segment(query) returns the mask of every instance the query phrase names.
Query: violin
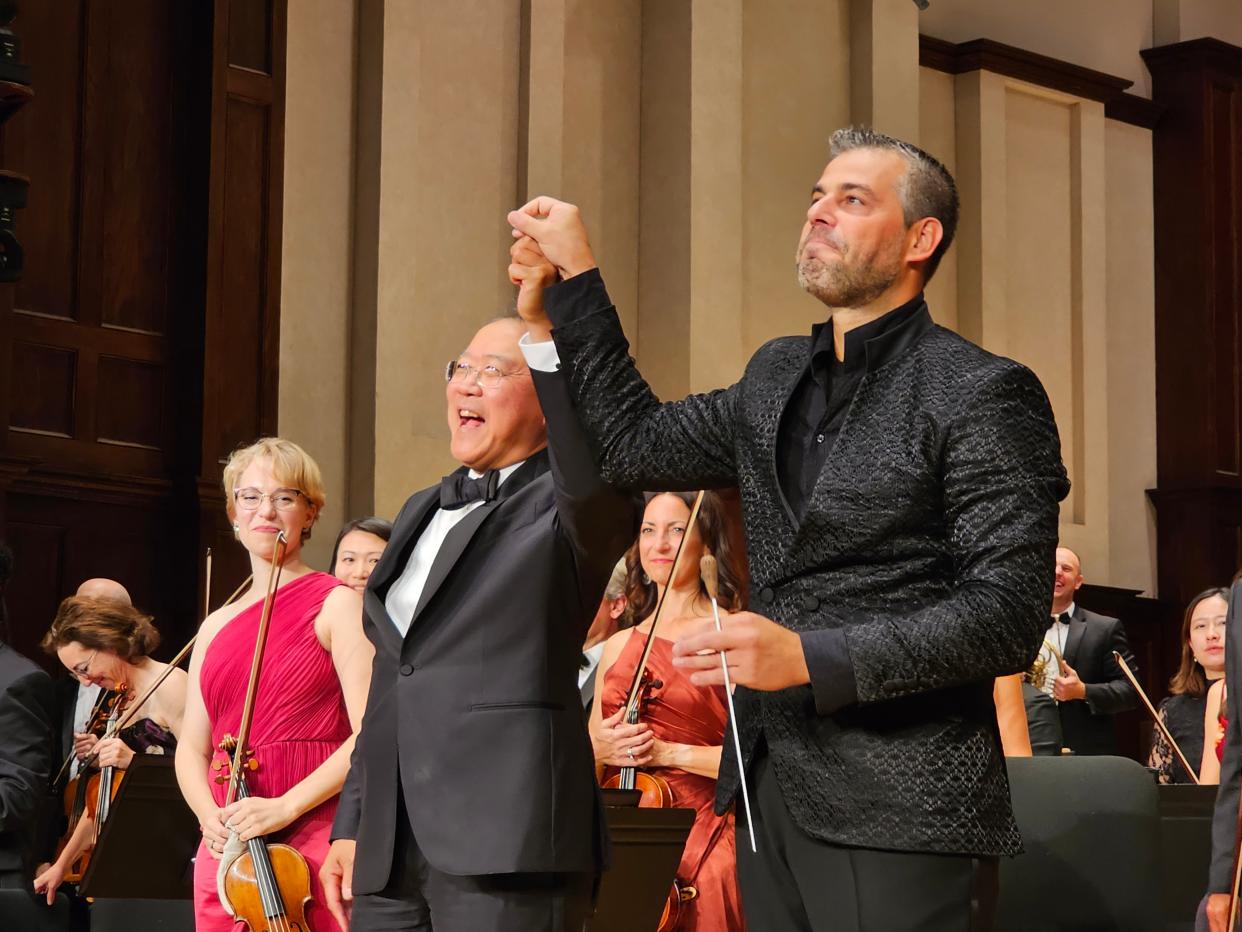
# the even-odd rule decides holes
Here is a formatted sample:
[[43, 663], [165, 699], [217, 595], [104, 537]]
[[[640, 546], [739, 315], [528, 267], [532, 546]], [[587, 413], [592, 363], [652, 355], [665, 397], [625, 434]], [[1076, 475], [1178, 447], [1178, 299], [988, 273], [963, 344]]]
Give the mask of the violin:
[[[86, 806], [94, 813], [95, 821], [93, 843], [97, 843], [104, 822], [110, 813], [111, 802], [119, 789], [124, 772], [113, 764], [99, 769], [88, 781], [86, 796]], [[118, 723], [125, 706], [129, 688], [123, 684], [118, 687], [117, 698], [108, 717], [104, 735], [104, 739], [115, 737], [118, 731]]]
[[[244, 922], [251, 932], [313, 932], [306, 918], [306, 907], [312, 902], [310, 868], [303, 855], [292, 846], [267, 842], [263, 835], [242, 843], [233, 834], [223, 853], [217, 877], [218, 894], [223, 907], [236, 921]], [[228, 782], [225, 805], [250, 796], [245, 772], [257, 770], [259, 763], [247, 747], [264, 652], [270, 627], [271, 614], [286, 549], [286, 536], [281, 532], [277, 537], [271, 572], [260, 618], [246, 695], [237, 736], [225, 735], [219, 748], [232, 755], [228, 774], [218, 773], [215, 779], [220, 783]], [[225, 763], [217, 760], [212, 768], [222, 772]]]
[[[640, 770], [635, 766], [623, 767], [604, 782], [604, 788], [617, 788], [627, 790], [639, 790], [641, 794], [638, 804], [639, 808], [673, 808], [675, 804], [674, 794], [667, 780], [661, 775]], [[655, 932], [671, 932], [677, 928], [680, 921], [683, 904], [697, 897], [697, 890], [692, 886], [683, 884], [674, 878]], [[654, 677], [649, 669], [643, 669], [639, 682], [636, 702], [629, 703], [625, 719], [628, 724], [637, 724], [641, 710], [644, 714], [654, 691], [664, 688], [662, 681]]]
[[[245, 849], [228, 863], [219, 886], [223, 905], [237, 920], [244, 921], [252, 932], [307, 932], [310, 928], [305, 915], [307, 907], [312, 901], [310, 868], [303, 855], [290, 845], [267, 842], [265, 837], [259, 836], [245, 843]], [[226, 734], [218, 747], [241, 762], [234, 781], [238, 800], [249, 797], [245, 771], [258, 769], [258, 761], [249, 753], [239, 753], [236, 738]], [[219, 784], [230, 780], [229, 774], [219, 773], [215, 778]], [[228, 765], [218, 760], [214, 766], [220, 771]]]

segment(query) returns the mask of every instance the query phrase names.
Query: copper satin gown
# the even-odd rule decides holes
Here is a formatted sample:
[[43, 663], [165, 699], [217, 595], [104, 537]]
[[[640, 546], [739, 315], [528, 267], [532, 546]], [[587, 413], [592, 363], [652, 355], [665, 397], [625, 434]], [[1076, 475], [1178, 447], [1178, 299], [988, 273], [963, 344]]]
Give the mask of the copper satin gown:
[[[340, 684], [330, 653], [318, 642], [313, 624], [330, 592], [343, 583], [328, 574], [316, 572], [298, 578], [281, 587], [276, 596], [255, 704], [250, 743], [260, 767], [246, 775], [251, 796], [277, 797], [311, 773], [351, 736], [351, 729]], [[262, 604], [262, 600], [239, 613], [220, 630], [205, 653], [200, 673], [200, 687], [211, 726], [215, 762], [228, 759], [217, 747], [224, 734], [236, 735], [241, 718]], [[329, 836], [338, 801], [335, 795], [268, 838], [297, 847], [310, 865], [313, 903], [306, 916], [314, 930], [336, 929], [336, 923], [326, 911], [318, 873], [330, 844]], [[193, 891], [196, 932], [232, 932], [235, 925], [217, 899], [216, 876], [219, 863], [200, 842], [196, 856]], [[226, 787], [211, 781], [216, 804], [223, 805]]]
[[[717, 780], [672, 768], [659, 768], [657, 772], [669, 782], [676, 806], [696, 809], [696, 817], [677, 872], [678, 881], [696, 887], [699, 896], [685, 905], [677, 932], [728, 932], [746, 929], [736, 873], [736, 854], [733, 811], [718, 817], [713, 810]], [[722, 745], [727, 723], [727, 703], [721, 687], [696, 687], [672, 662], [672, 642], [657, 636], [648, 660], [648, 669], [664, 686], [655, 690], [641, 720], [649, 724], [655, 737], [668, 742], [695, 745]], [[618, 658], [605, 675], [600, 709], [605, 719], [623, 706], [647, 636], [634, 628]], [[605, 778], [617, 769], [607, 768]]]

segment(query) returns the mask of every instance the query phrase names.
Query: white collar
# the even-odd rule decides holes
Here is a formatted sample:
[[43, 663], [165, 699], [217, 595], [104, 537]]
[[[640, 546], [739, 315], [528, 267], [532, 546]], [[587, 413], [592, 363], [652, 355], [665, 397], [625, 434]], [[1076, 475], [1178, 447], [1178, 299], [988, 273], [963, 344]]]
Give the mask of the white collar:
[[[523, 460], [504, 467], [499, 470], [499, 477], [497, 487], [501, 484], [521, 466], [527, 461]], [[474, 479], [480, 478], [485, 474], [469, 468], [468, 472], [469, 478]]]

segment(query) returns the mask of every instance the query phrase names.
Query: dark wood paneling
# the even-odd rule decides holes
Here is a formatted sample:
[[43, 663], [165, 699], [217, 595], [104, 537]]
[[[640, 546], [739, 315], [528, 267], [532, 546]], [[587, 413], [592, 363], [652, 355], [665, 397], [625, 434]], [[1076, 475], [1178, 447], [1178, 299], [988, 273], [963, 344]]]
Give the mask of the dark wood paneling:
[[23, 4], [16, 25], [21, 34], [24, 61], [33, 63], [37, 85], [37, 104], [28, 107], [4, 128], [0, 154], [5, 168], [25, 174], [33, 180], [27, 208], [21, 220], [21, 241], [25, 251], [25, 273], [16, 287], [15, 306], [37, 313], [72, 318], [77, 310], [75, 290], [77, 285], [79, 205], [79, 166], [81, 131], [81, 96], [84, 52], [84, 5], [81, 0], [46, 0]]
[[167, 410], [164, 387], [166, 373], [162, 367], [117, 357], [101, 356], [99, 362], [99, 398], [96, 439], [102, 442], [140, 446], [158, 451], [166, 445], [166, 426], [162, 417]]
[[[276, 400], [279, 348], [279, 266], [283, 168], [285, 2], [276, 0], [266, 6], [268, 15], [261, 27], [273, 52], [270, 76], [230, 64], [241, 40], [235, 38], [239, 29], [260, 29], [253, 19], [254, 8], [237, 0], [220, 0], [216, 7], [213, 83], [211, 163], [207, 257], [207, 296], [202, 453], [200, 489], [209, 489], [220, 474], [222, 461], [234, 447], [276, 430]], [[203, 545], [209, 544], [212, 536], [204, 534]]]
[[10, 429], [69, 437], [74, 434], [74, 388], [76, 381], [76, 354], [71, 350], [17, 340], [12, 344], [12, 364], [9, 389], [12, 398]]
[[1159, 108], [1144, 98], [1125, 93], [1133, 81], [983, 38], [957, 43], [920, 34], [920, 66], [952, 74], [959, 74], [985, 70], [1106, 104], [1106, 117], [1152, 129], [1159, 117]]
[[269, 76], [272, 71], [272, 43], [273, 10], [271, 0], [232, 0], [229, 13], [228, 50], [228, 64], [235, 67], [249, 69]]
[[1238, 178], [1242, 159], [1242, 49], [1215, 40], [1202, 39], [1142, 52], [1153, 78], [1153, 100], [1163, 111], [1153, 135], [1158, 488], [1149, 492], [1157, 512], [1158, 581], [1160, 598], [1181, 605], [1204, 587], [1226, 585], [1242, 563], [1242, 277], [1242, 194]]

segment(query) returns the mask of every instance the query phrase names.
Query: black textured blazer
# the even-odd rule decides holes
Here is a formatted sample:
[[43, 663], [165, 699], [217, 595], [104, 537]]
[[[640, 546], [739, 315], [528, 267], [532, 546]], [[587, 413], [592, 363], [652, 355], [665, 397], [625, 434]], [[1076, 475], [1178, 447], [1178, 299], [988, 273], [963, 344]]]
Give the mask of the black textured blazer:
[[[610, 482], [636, 489], [740, 487], [755, 610], [802, 634], [842, 631], [847, 673], [854, 677], [845, 703], [836, 682], [816, 682], [770, 694], [738, 687], [735, 705], [747, 761], [764, 739], [789, 812], [805, 832], [830, 842], [885, 849], [994, 855], [1020, 851], [991, 697], [993, 677], [1027, 669], [1047, 630], [1060, 502], [1068, 490], [1054, 419], [1042, 385], [1030, 371], [933, 324], [925, 309], [905, 329], [903, 348], [866, 372], [799, 522], [785, 501], [777, 480], [776, 439], [783, 408], [809, 362], [810, 337], [778, 338], [759, 348], [734, 386], [661, 405], [637, 372], [599, 274], [592, 270], [553, 287], [545, 294], [562, 366], [568, 373], [575, 404]], [[728, 753], [722, 759], [716, 806], [728, 807], [739, 785], [736, 763]]]

